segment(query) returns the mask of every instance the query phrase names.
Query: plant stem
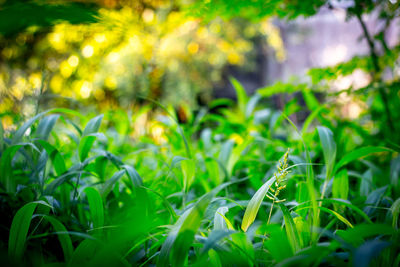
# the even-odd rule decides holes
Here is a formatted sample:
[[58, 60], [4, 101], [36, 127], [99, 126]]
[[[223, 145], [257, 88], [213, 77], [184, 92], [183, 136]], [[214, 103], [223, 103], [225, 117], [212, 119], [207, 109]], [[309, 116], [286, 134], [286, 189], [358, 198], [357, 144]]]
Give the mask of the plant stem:
[[274, 197], [274, 199], [271, 206], [268, 219], [267, 224], [267, 226], [270, 222], [271, 217], [273, 208], [274, 207], [275, 199]]

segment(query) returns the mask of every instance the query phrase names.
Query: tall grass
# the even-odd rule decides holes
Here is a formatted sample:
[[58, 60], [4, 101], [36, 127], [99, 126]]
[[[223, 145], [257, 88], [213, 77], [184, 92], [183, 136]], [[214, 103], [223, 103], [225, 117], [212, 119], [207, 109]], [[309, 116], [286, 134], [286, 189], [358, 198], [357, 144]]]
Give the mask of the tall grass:
[[399, 263], [399, 196], [397, 191], [399, 170], [393, 162], [399, 153], [388, 148], [369, 146], [347, 150], [336, 136], [343, 133], [327, 126], [319, 125], [311, 132], [312, 121], [318, 117], [314, 111], [306, 121], [302, 131], [284, 114], [257, 104], [262, 98], [258, 95], [249, 98], [239, 83], [233, 80], [238, 96], [238, 107], [218, 107], [218, 103], [213, 103], [216, 113], [191, 114], [192, 119], [184, 125], [177, 125], [172, 113], [160, 119], [164, 143], [146, 135], [127, 137], [136, 123], [122, 112], [112, 112], [89, 119], [69, 109], [54, 109], [40, 113], [28, 120], [12, 132], [0, 131], [1, 211], [4, 216], [1, 222], [1, 248], [6, 264], [39, 265], [62, 263], [68, 265], [130, 265], [185, 266], [189, 265], [242, 266], [344, 265], [365, 266], [373, 265], [394, 266]]

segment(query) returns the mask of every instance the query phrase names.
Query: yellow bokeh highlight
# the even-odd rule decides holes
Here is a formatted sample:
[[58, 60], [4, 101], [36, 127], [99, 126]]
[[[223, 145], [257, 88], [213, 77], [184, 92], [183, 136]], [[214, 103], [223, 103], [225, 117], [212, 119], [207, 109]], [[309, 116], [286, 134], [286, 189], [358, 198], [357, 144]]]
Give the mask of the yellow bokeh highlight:
[[71, 76], [74, 69], [68, 62], [69, 61], [63, 61], [60, 65], [60, 71], [61, 75], [65, 78], [67, 78]]
[[199, 44], [197, 43], [192, 42], [188, 45], [187, 49], [190, 54], [196, 54], [198, 52], [199, 48]]
[[41, 87], [42, 81], [42, 75], [40, 73], [36, 72], [37, 73], [32, 73], [29, 77], [29, 82], [32, 88], [36, 88], [37, 89]]
[[108, 77], [104, 80], [104, 85], [110, 89], [116, 89], [118, 84], [117, 83], [117, 79], [116, 81], [115, 77], [110, 76]]

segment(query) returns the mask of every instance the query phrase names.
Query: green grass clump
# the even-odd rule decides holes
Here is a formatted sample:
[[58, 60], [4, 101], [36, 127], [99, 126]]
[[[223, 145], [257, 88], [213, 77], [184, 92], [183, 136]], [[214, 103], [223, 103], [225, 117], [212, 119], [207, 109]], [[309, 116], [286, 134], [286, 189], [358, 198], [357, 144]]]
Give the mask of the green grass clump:
[[65, 109], [53, 109], [34, 116], [12, 132], [2, 131], [0, 146], [0, 181], [1, 235], [0, 246], [3, 259], [7, 264], [38, 266], [50, 264], [111, 266], [120, 265], [143, 266], [151, 265], [164, 266], [210, 265], [215, 266], [305, 266], [314, 265], [395, 266], [399, 264], [399, 228], [398, 151], [366, 142], [365, 146], [356, 145], [348, 128], [319, 126], [314, 131], [304, 130], [300, 133], [286, 115], [256, 104], [260, 97], [243, 97], [243, 91], [238, 108], [220, 107], [217, 112], [192, 114], [192, 119], [181, 126], [168, 117], [159, 117], [156, 134], [133, 135], [137, 117], [118, 111], [111, 111], [88, 120], [77, 112]]

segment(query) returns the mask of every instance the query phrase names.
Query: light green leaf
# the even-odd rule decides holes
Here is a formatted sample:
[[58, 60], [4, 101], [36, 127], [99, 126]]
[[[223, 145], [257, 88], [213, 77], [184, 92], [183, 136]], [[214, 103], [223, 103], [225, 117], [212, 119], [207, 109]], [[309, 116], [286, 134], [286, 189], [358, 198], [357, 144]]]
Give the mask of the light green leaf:
[[324, 158], [326, 166], [326, 178], [328, 181], [331, 177], [331, 174], [335, 163], [336, 153], [336, 144], [333, 138], [333, 134], [330, 129], [327, 128], [322, 126], [318, 126], [317, 128], [322, 147], [323, 151]]
[[388, 148], [382, 147], [362, 147], [364, 148], [356, 149], [347, 154], [337, 163], [333, 172], [333, 174], [337, 172], [340, 168], [357, 159], [362, 158], [375, 153], [387, 152], [391, 152], [392, 150]]
[[193, 160], [192, 159], [189, 159], [181, 161], [181, 165], [183, 176], [183, 187], [186, 192], [188, 191], [194, 180], [195, 172], [195, 164]]
[[346, 169], [343, 169], [335, 175], [333, 182], [332, 189], [332, 194], [333, 198], [335, 198], [347, 200], [349, 189], [349, 183], [348, 174]]
[[225, 220], [223, 216], [229, 211], [228, 207], [223, 206], [225, 207], [219, 207], [215, 213], [214, 218], [214, 230], [222, 230], [227, 229], [227, 226]]
[[99, 115], [89, 121], [86, 126], [84, 130], [83, 131], [82, 136], [85, 136], [98, 132], [99, 128], [100, 128], [101, 122], [103, 118], [103, 115]]
[[323, 207], [319, 207], [319, 209], [334, 216], [341, 221], [347, 225], [351, 228], [353, 228], [353, 225], [344, 217], [338, 213], [330, 209]]
[[246, 113], [246, 106], [248, 101], [248, 97], [246, 91], [239, 81], [238, 82], [235, 78], [231, 77], [230, 80], [236, 92], [237, 100], [239, 107], [239, 108], [243, 115], [244, 114]]
[[249, 226], [253, 223], [255, 219], [262, 202], [271, 185], [275, 182], [275, 177], [271, 177], [267, 182], [262, 185], [254, 195], [248, 204], [242, 221], [241, 229], [246, 232]]
[[292, 217], [289, 211], [285, 205], [281, 204], [279, 205], [283, 213], [285, 224], [286, 233], [289, 241], [293, 250], [293, 252], [297, 252], [300, 248], [300, 241], [299, 234], [298, 234], [296, 226]]

